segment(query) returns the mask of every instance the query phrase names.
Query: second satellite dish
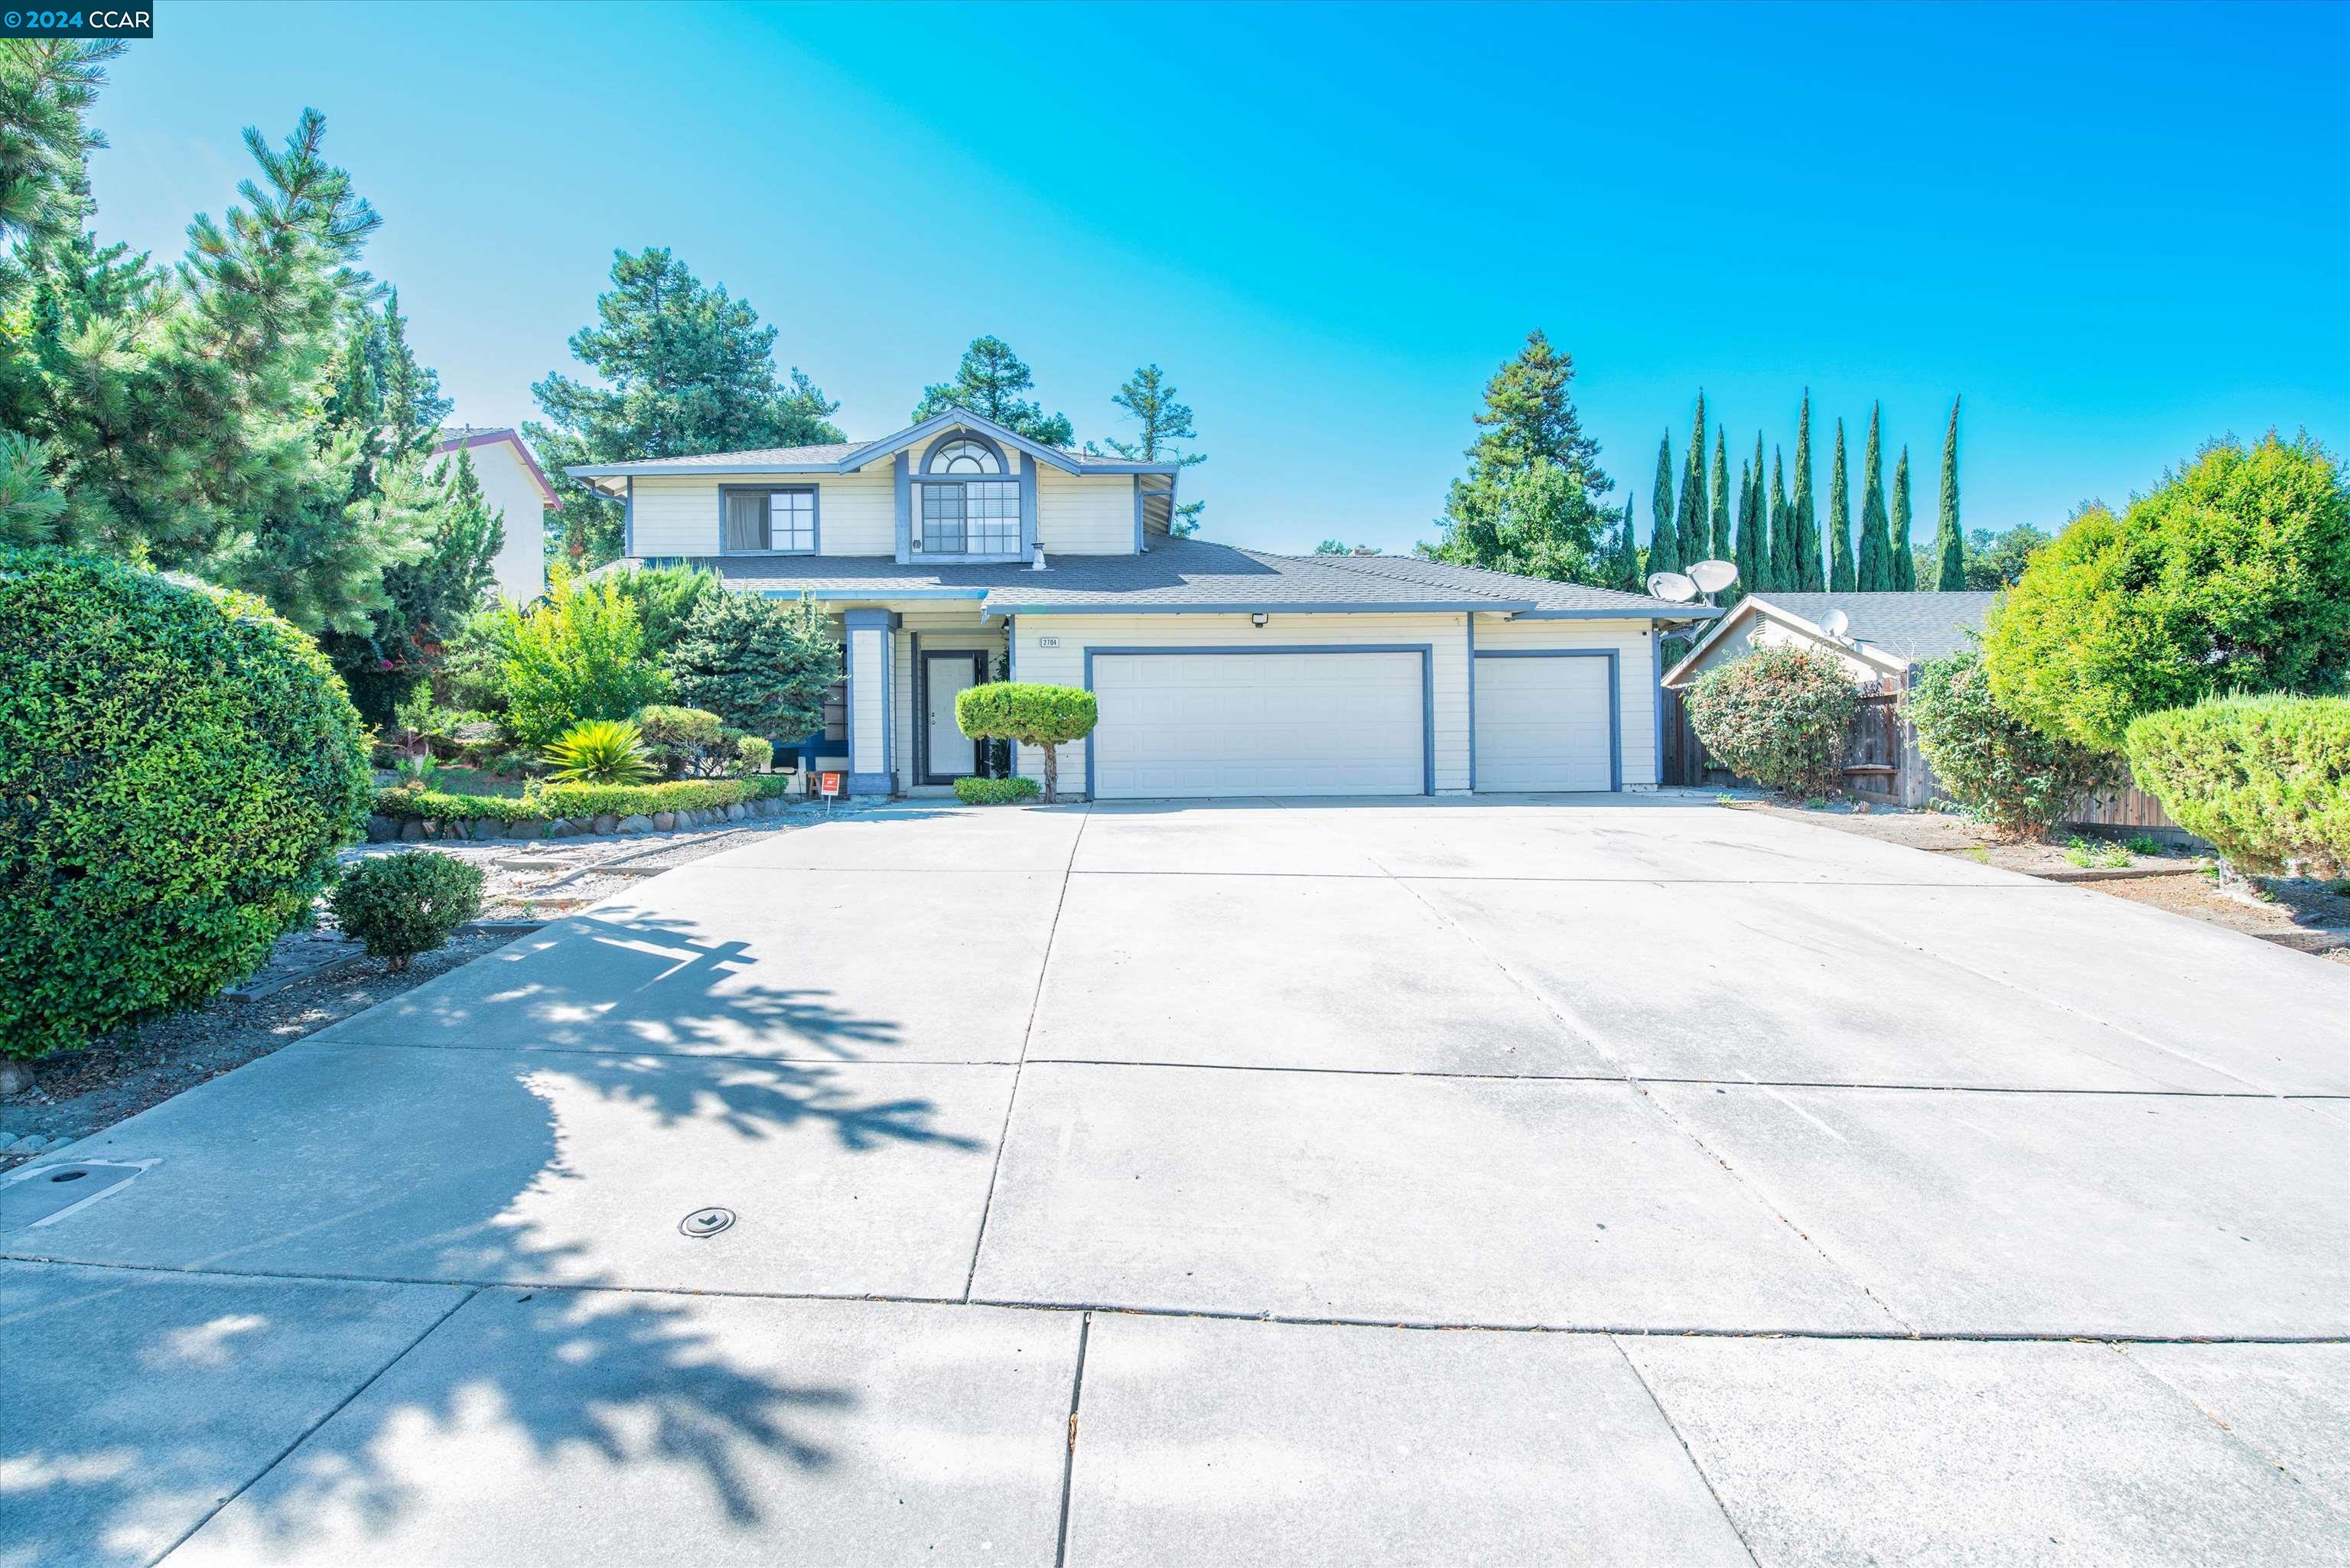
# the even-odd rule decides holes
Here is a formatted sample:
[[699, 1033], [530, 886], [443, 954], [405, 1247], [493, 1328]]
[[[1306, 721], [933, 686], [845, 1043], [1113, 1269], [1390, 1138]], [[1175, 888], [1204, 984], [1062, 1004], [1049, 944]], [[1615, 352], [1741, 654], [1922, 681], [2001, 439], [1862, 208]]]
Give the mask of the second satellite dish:
[[1849, 618], [1846, 611], [1839, 608], [1827, 611], [1823, 617], [1820, 624], [1822, 630], [1831, 638], [1840, 639], [1844, 639], [1849, 625]]
[[1737, 580], [1739, 571], [1733, 563], [1718, 559], [1709, 559], [1691, 564], [1687, 574], [1700, 592], [1710, 595], [1726, 588]]
[[1685, 603], [1694, 599], [1700, 592], [1697, 585], [1690, 577], [1676, 572], [1661, 572], [1651, 575], [1646, 582], [1650, 596], [1674, 603]]

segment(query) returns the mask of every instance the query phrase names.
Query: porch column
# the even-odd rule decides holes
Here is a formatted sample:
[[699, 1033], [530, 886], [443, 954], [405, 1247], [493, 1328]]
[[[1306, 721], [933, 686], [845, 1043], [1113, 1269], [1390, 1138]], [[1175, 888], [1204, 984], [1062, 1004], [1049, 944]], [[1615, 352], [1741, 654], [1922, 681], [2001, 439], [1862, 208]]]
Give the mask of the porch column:
[[851, 767], [847, 787], [852, 795], [887, 795], [894, 791], [892, 646], [899, 616], [879, 608], [858, 608], [846, 611], [847, 742]]

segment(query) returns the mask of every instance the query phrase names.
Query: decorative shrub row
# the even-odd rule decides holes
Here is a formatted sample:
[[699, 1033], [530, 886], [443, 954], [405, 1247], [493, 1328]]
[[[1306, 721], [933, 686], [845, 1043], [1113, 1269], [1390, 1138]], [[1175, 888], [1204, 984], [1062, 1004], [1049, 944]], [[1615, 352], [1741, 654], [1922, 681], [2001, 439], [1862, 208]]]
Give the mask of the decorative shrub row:
[[965, 804], [981, 805], [1010, 804], [1037, 798], [1042, 791], [1035, 779], [1024, 776], [996, 778], [967, 776], [956, 778], [952, 786], [958, 799]]
[[785, 794], [791, 786], [788, 778], [771, 775], [740, 780], [681, 781], [632, 786], [552, 784], [537, 786], [520, 797], [463, 794], [392, 788], [378, 792], [376, 814], [400, 820], [453, 821], [493, 820], [504, 823], [559, 818], [574, 819], [713, 809]]
[[2179, 826], [2208, 839], [2239, 870], [2270, 874], [2291, 868], [2325, 877], [2350, 871], [2350, 698], [2268, 695], [2227, 698], [2141, 716], [2128, 726], [2125, 742], [2138, 785], [2157, 796]]

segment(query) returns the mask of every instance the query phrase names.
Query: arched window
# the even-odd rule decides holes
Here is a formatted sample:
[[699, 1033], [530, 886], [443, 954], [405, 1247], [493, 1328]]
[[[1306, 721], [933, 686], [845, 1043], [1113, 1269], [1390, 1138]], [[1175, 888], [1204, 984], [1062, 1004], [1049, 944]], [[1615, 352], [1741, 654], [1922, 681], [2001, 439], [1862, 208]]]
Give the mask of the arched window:
[[963, 437], [950, 441], [931, 452], [926, 472], [935, 473], [995, 474], [1003, 472], [1002, 461], [991, 447], [974, 439]]

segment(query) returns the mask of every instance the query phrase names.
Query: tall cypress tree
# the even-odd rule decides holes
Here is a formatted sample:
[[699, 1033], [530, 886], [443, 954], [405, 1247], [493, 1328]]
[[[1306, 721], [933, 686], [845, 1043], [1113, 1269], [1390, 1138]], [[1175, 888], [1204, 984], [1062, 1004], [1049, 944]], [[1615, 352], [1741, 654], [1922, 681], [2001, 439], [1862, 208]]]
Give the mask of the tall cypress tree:
[[1828, 583], [1829, 592], [1851, 592], [1856, 586], [1847, 484], [1847, 465], [1843, 425], [1840, 417], [1836, 423], [1830, 485], [1828, 516], [1831, 558]]
[[1651, 491], [1652, 534], [1645, 572], [1649, 575], [1680, 569], [1681, 561], [1673, 514], [1673, 474], [1669, 428], [1659, 446], [1657, 470]]
[[1774, 446], [1773, 455], [1773, 472], [1770, 507], [1771, 545], [1769, 584], [1773, 590], [1786, 592], [1800, 591], [1801, 584], [1794, 546], [1794, 524], [1785, 484], [1780, 451]]
[[1707, 504], [1704, 437], [1706, 431], [1704, 396], [1701, 389], [1698, 395], [1692, 440], [1683, 470], [1676, 530], [1678, 537], [1678, 570], [1707, 556], [1710, 542], [1710, 522]]
[[1711, 502], [1708, 558], [1727, 560], [1731, 558], [1733, 547], [1724, 430], [1717, 423], [1711, 474]]
[[1862, 591], [1891, 591], [1897, 587], [1897, 575], [1892, 559], [1892, 544], [1882, 479], [1880, 436], [1880, 404], [1873, 404], [1864, 458], [1864, 493], [1861, 511], [1857, 585]]
[[1910, 537], [1911, 510], [1909, 469], [1906, 444], [1898, 460], [1893, 487], [1892, 515], [1894, 587], [1898, 591], [1916, 591], [1917, 586], [1915, 548]]
[[1617, 531], [1612, 557], [1613, 572], [1609, 586], [1622, 591], [1636, 593], [1643, 591], [1640, 555], [1635, 535], [1635, 504], [1633, 496], [1627, 493]]
[[1793, 586], [1797, 591], [1818, 592], [1825, 588], [1822, 545], [1813, 489], [1808, 393], [1805, 389], [1800, 415], [1792, 503], [1796, 578]]
[[1935, 587], [1940, 591], [1963, 590], [1966, 582], [1964, 545], [1960, 524], [1959, 491], [1956, 466], [1960, 400], [1954, 396], [1942, 456], [1939, 503], [1936, 546], [1939, 569]]
[[1738, 596], [1756, 590], [1760, 570], [1760, 532], [1762, 523], [1758, 504], [1760, 493], [1758, 469], [1742, 459], [1734, 552], [1731, 557], [1738, 568], [1739, 577], [1735, 591]]

